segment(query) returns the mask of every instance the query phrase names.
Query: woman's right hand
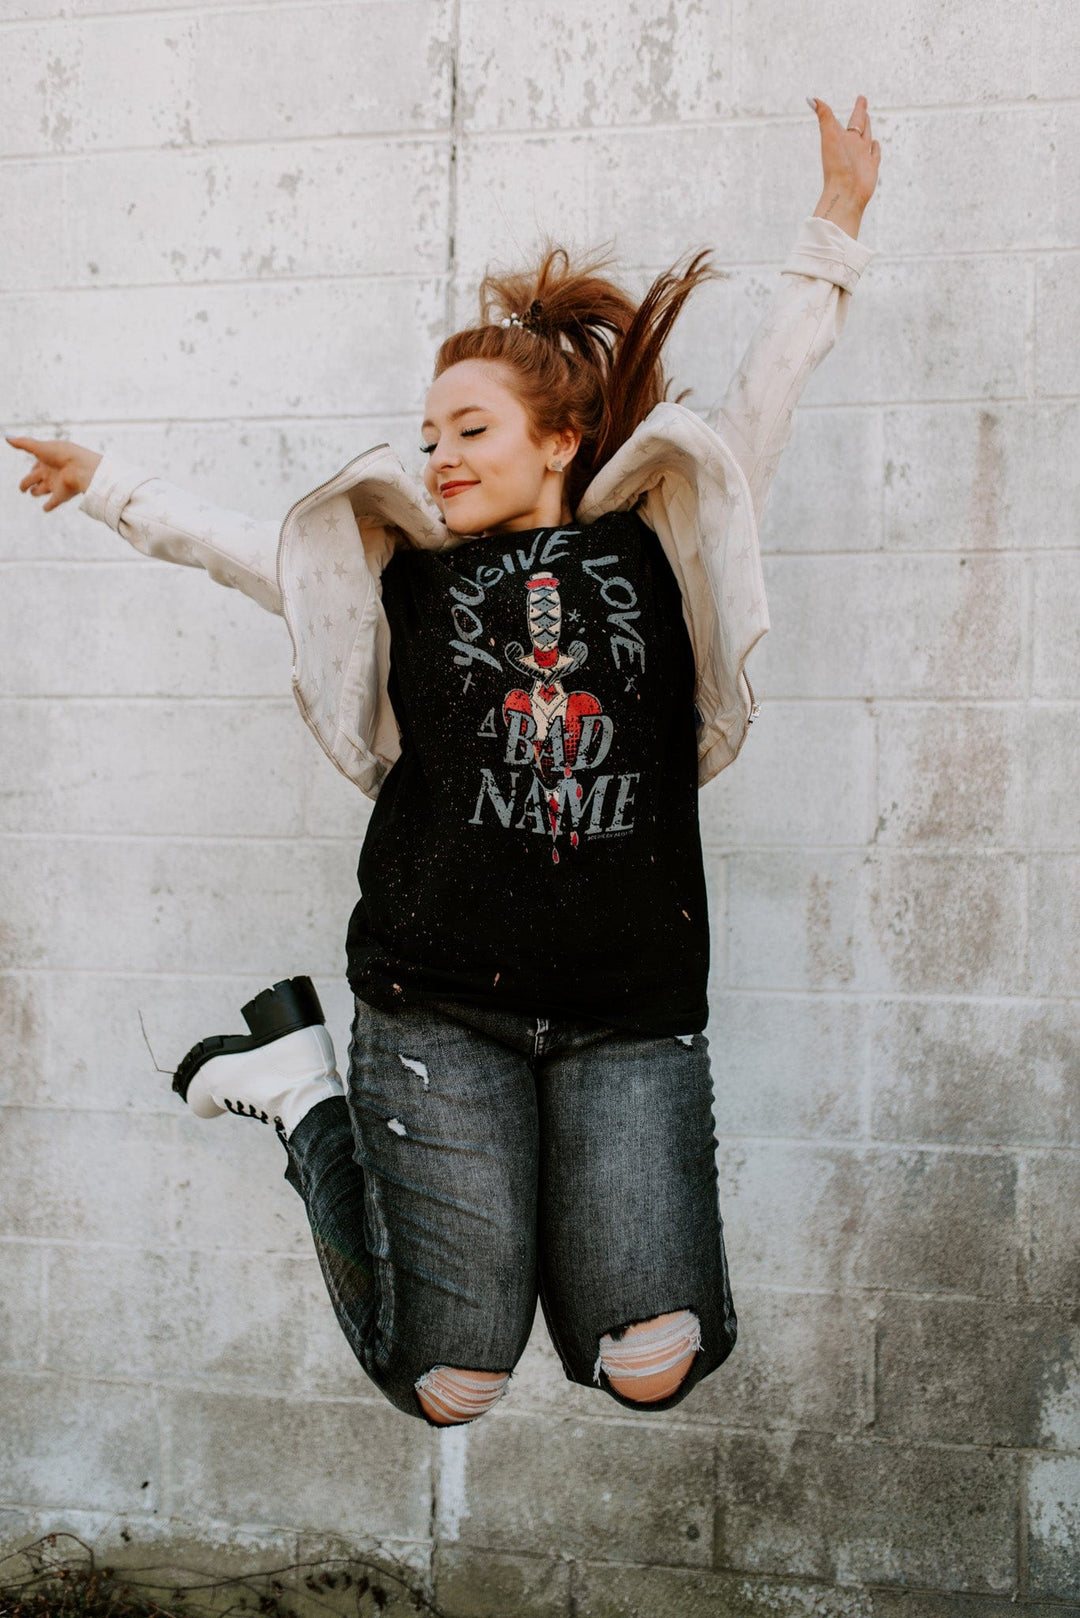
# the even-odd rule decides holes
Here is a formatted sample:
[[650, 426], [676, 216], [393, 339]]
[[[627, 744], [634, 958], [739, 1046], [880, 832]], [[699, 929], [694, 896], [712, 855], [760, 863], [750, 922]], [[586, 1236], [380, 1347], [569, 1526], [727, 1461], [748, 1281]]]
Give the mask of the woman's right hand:
[[101, 458], [101, 454], [69, 441], [59, 440], [43, 441], [5, 435], [7, 443], [35, 457], [34, 465], [20, 483], [20, 489], [37, 497], [49, 495], [42, 510], [49, 512], [78, 494], [85, 493]]
[[876, 187], [881, 157], [880, 143], [872, 138], [867, 98], [861, 94], [856, 100], [847, 126], [842, 126], [830, 107], [819, 98], [807, 97], [819, 121], [824, 189], [815, 211], [815, 216], [830, 219], [853, 238], [857, 238], [862, 214]]

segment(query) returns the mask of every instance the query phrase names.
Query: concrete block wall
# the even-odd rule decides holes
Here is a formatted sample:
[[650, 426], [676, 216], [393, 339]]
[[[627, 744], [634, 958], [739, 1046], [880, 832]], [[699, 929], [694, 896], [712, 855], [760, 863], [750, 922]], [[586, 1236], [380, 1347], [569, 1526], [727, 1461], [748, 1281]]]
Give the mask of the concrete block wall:
[[2, 909], [0, 913], [0, 1537], [10, 1544], [57, 1525], [207, 1567], [275, 1565], [323, 1546], [379, 1542], [418, 1571], [447, 1613], [925, 1618], [1080, 1611], [1080, 924], [1077, 319], [1080, 312], [1080, 24], [1067, 1], [825, 0], [811, 11], [774, 0], [181, 0], [3, 0], [0, 4], [0, 417], [6, 430], [107, 445], [218, 501], [270, 518], [367, 444], [386, 439], [415, 467], [415, 425], [432, 350], [489, 262], [512, 263], [545, 231], [586, 246], [609, 238], [635, 285], [692, 245], [713, 244], [728, 276], [699, 293], [672, 345], [676, 371], [703, 407], [722, 389], [818, 188], [815, 132], [803, 97], [870, 95], [885, 165], [863, 236], [880, 251], [853, 302], [847, 333], [809, 389], [762, 534], [774, 630], [753, 657], [762, 715], [742, 757], [702, 797], [715, 937], [711, 1022], [724, 1205], [742, 1333], [734, 1359], [673, 1412], [639, 1417], [565, 1381], [541, 1328], [503, 1405], [474, 1429], [437, 1435], [386, 1407], [339, 1342], [276, 1141], [254, 1128], [189, 1120], [151, 1066], [138, 1016], [163, 1067], [282, 972], [315, 975], [341, 1048], [349, 1010], [341, 963], [366, 802], [334, 774], [293, 710], [284, 627], [199, 575], [144, 561], [70, 505], [47, 518], [17, 491], [21, 458], [6, 448], [0, 499]]

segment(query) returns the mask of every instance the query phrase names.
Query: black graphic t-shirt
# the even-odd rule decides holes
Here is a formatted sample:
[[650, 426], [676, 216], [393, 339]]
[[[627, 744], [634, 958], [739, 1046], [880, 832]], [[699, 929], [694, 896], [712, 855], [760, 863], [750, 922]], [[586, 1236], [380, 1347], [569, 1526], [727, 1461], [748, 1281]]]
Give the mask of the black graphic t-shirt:
[[349, 982], [359, 998], [388, 1009], [419, 999], [459, 998], [541, 1016], [586, 1018], [643, 1033], [700, 1032], [707, 1019], [708, 920], [698, 821], [693, 659], [678, 587], [655, 533], [634, 514], [609, 514], [590, 525], [489, 535], [446, 553], [398, 550], [382, 574], [382, 597], [391, 632], [390, 695], [402, 735], [402, 754], [381, 786], [359, 861], [361, 894], [348, 934]]

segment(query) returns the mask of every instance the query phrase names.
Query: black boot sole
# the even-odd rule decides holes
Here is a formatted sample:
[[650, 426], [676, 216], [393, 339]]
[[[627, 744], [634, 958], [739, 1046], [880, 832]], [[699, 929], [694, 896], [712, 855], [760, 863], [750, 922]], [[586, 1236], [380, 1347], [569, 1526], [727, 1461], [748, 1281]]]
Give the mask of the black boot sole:
[[264, 1046], [285, 1035], [306, 1027], [324, 1023], [325, 1019], [317, 993], [309, 977], [301, 976], [277, 982], [244, 1005], [241, 1013], [251, 1032], [247, 1035], [210, 1036], [192, 1047], [182, 1059], [173, 1077], [172, 1088], [185, 1102], [192, 1079], [204, 1063], [216, 1056], [245, 1052]]

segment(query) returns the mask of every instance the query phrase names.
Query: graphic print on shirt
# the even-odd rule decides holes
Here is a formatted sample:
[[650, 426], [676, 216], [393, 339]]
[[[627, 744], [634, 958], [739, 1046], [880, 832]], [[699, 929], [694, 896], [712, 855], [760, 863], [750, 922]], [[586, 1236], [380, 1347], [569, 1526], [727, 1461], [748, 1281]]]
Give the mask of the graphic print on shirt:
[[[528, 574], [523, 583], [522, 616], [529, 633], [529, 651], [516, 639], [504, 644], [505, 662], [526, 684], [511, 688], [489, 711], [477, 734], [497, 739], [496, 710], [501, 712], [505, 749], [500, 772], [484, 766], [470, 823], [538, 833], [551, 838], [552, 860], [558, 864], [562, 837], [575, 849], [582, 838], [627, 834], [634, 829], [634, 798], [641, 771], [600, 770], [614, 747], [616, 725], [594, 691], [578, 688], [575, 677], [590, 657], [587, 642], [576, 638], [563, 646], [565, 565], [558, 572], [545, 568]], [[644, 643], [634, 621], [639, 617], [634, 587], [618, 573], [618, 556], [580, 559], [581, 571], [599, 586], [602, 603], [615, 609], [607, 614], [612, 664], [629, 692], [644, 666]], [[555, 534], [540, 557], [518, 554], [522, 572], [528, 561], [549, 561]], [[496, 580], [493, 569], [485, 570], [484, 585], [489, 590], [511, 572], [510, 566]], [[471, 667], [478, 651], [473, 642], [469, 657], [454, 658]], [[570, 599], [569, 621], [581, 619]], [[491, 654], [481, 654], [483, 663], [496, 664]]]
[[[503, 715], [508, 731], [507, 760], [532, 764], [541, 779], [546, 796], [546, 812], [553, 839], [557, 839], [562, 811], [559, 781], [574, 782], [573, 795], [580, 804], [584, 790], [572, 775], [580, 754], [582, 768], [597, 766], [609, 752], [615, 726], [595, 696], [586, 691], [567, 691], [564, 681], [585, 663], [589, 651], [583, 641], [573, 641], [565, 652], [560, 650], [562, 615], [559, 580], [551, 573], [536, 573], [526, 581], [527, 615], [532, 647], [527, 655], [518, 641], [506, 645], [505, 658], [516, 671], [533, 681], [530, 688], [508, 691], [503, 703]], [[579, 844], [576, 826], [570, 833], [571, 846]], [[553, 860], [558, 861], [558, 848], [553, 846]]]

